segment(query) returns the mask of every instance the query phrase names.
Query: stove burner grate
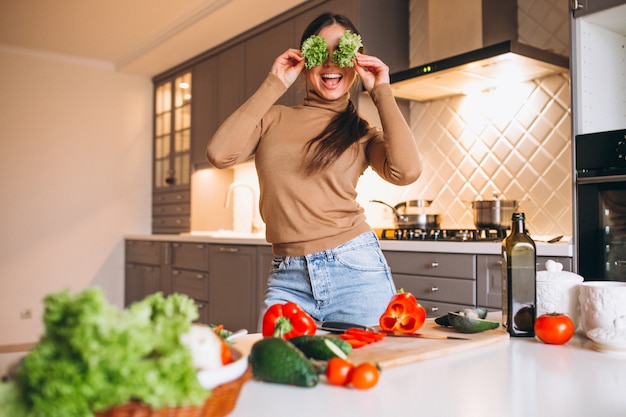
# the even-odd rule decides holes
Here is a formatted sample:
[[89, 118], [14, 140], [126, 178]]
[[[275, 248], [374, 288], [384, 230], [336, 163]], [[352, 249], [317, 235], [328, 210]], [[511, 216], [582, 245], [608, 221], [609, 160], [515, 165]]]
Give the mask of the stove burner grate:
[[509, 229], [383, 229], [381, 233], [381, 240], [388, 240], [425, 241], [446, 241], [465, 242], [488, 241], [502, 241], [507, 235]]

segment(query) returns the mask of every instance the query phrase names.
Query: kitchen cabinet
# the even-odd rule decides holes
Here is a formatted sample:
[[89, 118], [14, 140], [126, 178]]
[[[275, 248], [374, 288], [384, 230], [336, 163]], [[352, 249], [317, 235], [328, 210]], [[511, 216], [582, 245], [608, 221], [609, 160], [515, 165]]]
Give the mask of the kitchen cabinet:
[[257, 325], [256, 330], [261, 331], [259, 326], [261, 313], [264, 309], [264, 297], [268, 279], [273, 265], [274, 257], [271, 246], [267, 245], [257, 246], [257, 267], [256, 288], [257, 294], [256, 299], [257, 303], [256, 307], [257, 315]]
[[162, 280], [162, 260], [165, 249], [164, 244], [156, 241], [138, 240], [126, 240], [125, 245], [125, 292], [124, 299], [125, 307], [144, 298], [148, 295], [161, 290]]
[[[273, 27], [253, 37], [246, 41], [245, 46], [246, 57], [245, 64], [245, 90], [244, 94], [246, 98], [253, 94], [265, 79], [277, 57], [288, 49], [297, 47], [298, 43], [295, 32], [295, 25], [293, 20], [289, 20]], [[290, 106], [302, 103], [303, 91], [296, 95], [298, 82], [296, 85], [286, 91], [286, 92], [276, 103]]]
[[212, 244], [210, 248], [210, 277], [208, 290], [209, 304], [208, 320], [214, 324], [222, 324], [226, 328], [234, 331], [243, 328], [252, 330], [257, 328], [258, 310], [256, 262], [256, 247], [251, 245], [240, 245]]
[[[498, 255], [477, 255], [477, 306], [500, 309], [502, 308], [502, 258]], [[572, 258], [566, 257], [551, 257], [539, 256], [537, 259], [537, 271], [545, 270], [545, 262], [550, 259], [562, 263], [564, 271], [573, 271], [573, 265]]]
[[218, 66], [218, 57], [211, 57], [200, 62], [194, 65], [192, 69], [193, 82], [192, 107], [191, 112], [192, 116], [191, 121], [192, 128], [191, 133], [191, 158], [192, 166], [205, 165], [209, 164], [206, 158], [206, 145], [210, 136], [218, 127], [217, 115], [219, 103], [217, 92]]
[[189, 230], [191, 160], [191, 108], [192, 74], [189, 70], [160, 81], [155, 87], [153, 162], [153, 233], [177, 233]]
[[573, 16], [577, 18], [590, 14], [609, 9], [610, 8], [624, 4], [624, 0], [571, 0], [571, 6], [573, 10]]
[[165, 294], [176, 293], [181, 293], [193, 298], [197, 306], [199, 315], [198, 322], [206, 324], [210, 324], [209, 319], [209, 273], [210, 245], [206, 243], [195, 243], [175, 242], [170, 244], [170, 251], [169, 288], [161, 288]]
[[476, 306], [476, 256], [468, 254], [423, 253], [392, 251], [385, 251], [384, 253], [391, 269], [395, 284], [398, 289], [402, 288], [406, 291], [411, 292], [426, 309], [428, 317], [439, 316], [444, 312], [453, 311]]
[[574, 11], [570, 26], [572, 43], [571, 62], [573, 137], [582, 134], [624, 129], [626, 125], [626, 61], [626, 1], [592, 0], [572, 2], [584, 5], [581, 9]]

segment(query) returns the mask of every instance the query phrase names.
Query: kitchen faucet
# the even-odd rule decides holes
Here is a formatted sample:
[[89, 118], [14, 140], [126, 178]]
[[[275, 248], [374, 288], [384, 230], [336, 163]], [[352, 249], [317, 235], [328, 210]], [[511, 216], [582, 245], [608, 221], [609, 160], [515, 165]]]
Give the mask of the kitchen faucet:
[[258, 209], [258, 195], [256, 189], [249, 184], [243, 182], [235, 181], [229, 187], [226, 196], [224, 204], [224, 208], [229, 208], [231, 202], [233, 198], [233, 191], [237, 188], [244, 188], [250, 191], [253, 200], [252, 209], [251, 223], [249, 231], [253, 233], [257, 233], [263, 231], [263, 226], [261, 225], [257, 215]]

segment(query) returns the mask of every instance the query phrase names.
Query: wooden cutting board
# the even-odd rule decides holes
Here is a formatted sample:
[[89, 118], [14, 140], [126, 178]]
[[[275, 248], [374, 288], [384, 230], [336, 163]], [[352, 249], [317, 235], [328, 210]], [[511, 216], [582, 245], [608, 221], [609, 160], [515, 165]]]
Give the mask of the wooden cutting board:
[[471, 334], [463, 334], [451, 329], [445, 328], [438, 325], [431, 320], [427, 320], [418, 333], [438, 335], [446, 335], [466, 338], [470, 340], [436, 339], [386, 336], [382, 341], [373, 343], [354, 350], [350, 353], [349, 358], [354, 364], [366, 361], [376, 362], [383, 369], [439, 357], [496, 343], [506, 342], [509, 338], [509, 334], [502, 328]]

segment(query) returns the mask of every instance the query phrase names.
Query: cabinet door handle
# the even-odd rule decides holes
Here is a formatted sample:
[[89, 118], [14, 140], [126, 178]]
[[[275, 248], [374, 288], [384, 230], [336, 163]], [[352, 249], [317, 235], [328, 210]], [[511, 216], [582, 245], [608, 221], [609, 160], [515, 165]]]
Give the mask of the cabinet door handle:
[[572, 0], [570, 1], [571, 7], [571, 9], [574, 11], [582, 9], [584, 7], [581, 1], [579, 0]]
[[430, 266], [432, 267], [430, 268], [435, 268], [439, 266], [439, 262], [435, 261], [433, 261], [434, 262], [431, 262]]
[[230, 252], [232, 253], [239, 252], [239, 250], [238, 248], [230, 247], [220, 247], [219, 250], [221, 252]]
[[439, 288], [435, 286], [431, 287], [431, 292], [434, 292], [432, 293], [439, 291]]
[[431, 307], [430, 310], [432, 312], [436, 312], [440, 309], [438, 307], [434, 306], [435, 307]]
[[203, 274], [197, 274], [196, 277], [198, 279], [204, 279], [205, 277], [205, 275]]

